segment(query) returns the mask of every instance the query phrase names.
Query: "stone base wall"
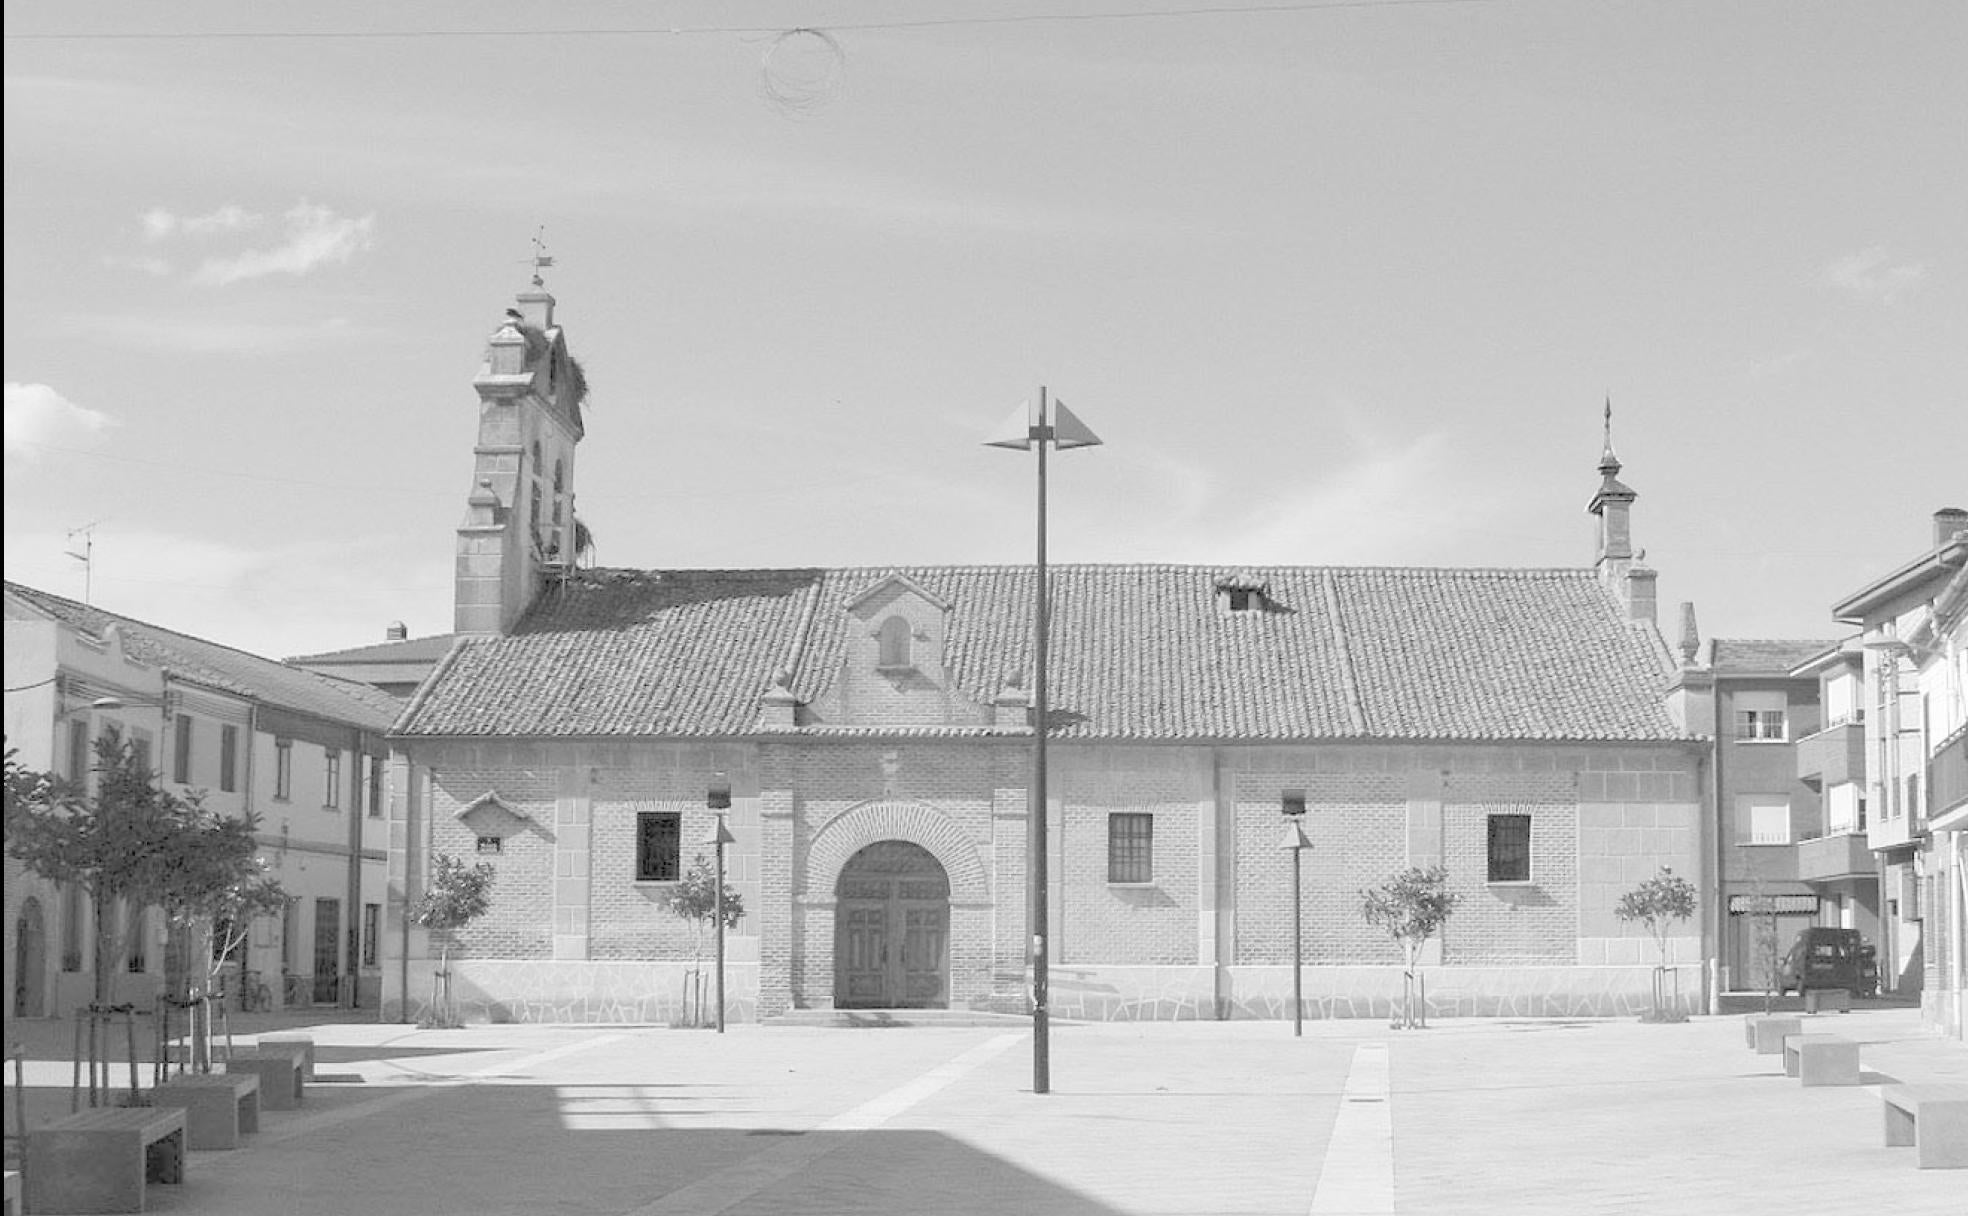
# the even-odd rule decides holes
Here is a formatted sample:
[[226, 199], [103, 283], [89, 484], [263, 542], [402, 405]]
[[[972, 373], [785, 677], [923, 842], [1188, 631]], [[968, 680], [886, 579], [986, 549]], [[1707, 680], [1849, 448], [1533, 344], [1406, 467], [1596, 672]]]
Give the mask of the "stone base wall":
[[[1221, 997], [1210, 967], [1153, 967], [1056, 966], [1050, 970], [1051, 1011], [1057, 1018], [1101, 1021], [1227, 1019], [1283, 1019], [1291, 1017], [1292, 969], [1288, 966], [1236, 966], [1223, 968]], [[1654, 968], [1642, 966], [1466, 967], [1423, 968], [1429, 1017], [1636, 1017], [1651, 1008]], [[1302, 976], [1305, 1018], [1391, 1018], [1402, 999], [1402, 969], [1397, 966], [1307, 966]], [[1667, 972], [1669, 1002], [1687, 1015], [1699, 1014], [1702, 996], [1699, 968], [1691, 964]], [[1673, 983], [1679, 974], [1678, 1002]]]
[[[692, 1022], [684, 1007], [689, 963], [464, 959], [451, 962], [453, 999], [461, 1019], [467, 1023], [539, 1023], [687, 1025]], [[726, 961], [726, 1023], [757, 1021], [758, 963]], [[399, 1000], [388, 1001], [383, 1019], [414, 1023], [430, 1013], [435, 960], [413, 960], [410, 965], [410, 997], [407, 1013]], [[708, 960], [701, 968], [704, 1025], [714, 1022], [715, 968]]]

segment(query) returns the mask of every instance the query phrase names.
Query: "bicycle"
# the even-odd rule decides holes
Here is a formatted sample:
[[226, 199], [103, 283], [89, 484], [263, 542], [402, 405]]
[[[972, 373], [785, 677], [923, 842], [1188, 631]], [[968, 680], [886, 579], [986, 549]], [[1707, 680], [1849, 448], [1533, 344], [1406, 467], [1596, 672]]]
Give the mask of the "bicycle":
[[254, 970], [246, 970], [241, 973], [238, 995], [239, 1008], [241, 1012], [258, 1012], [269, 1011], [272, 1007], [272, 994], [268, 986], [261, 978], [261, 973]]
[[283, 1005], [288, 1008], [302, 1007], [312, 1004], [314, 979], [312, 976], [292, 973], [283, 973]]

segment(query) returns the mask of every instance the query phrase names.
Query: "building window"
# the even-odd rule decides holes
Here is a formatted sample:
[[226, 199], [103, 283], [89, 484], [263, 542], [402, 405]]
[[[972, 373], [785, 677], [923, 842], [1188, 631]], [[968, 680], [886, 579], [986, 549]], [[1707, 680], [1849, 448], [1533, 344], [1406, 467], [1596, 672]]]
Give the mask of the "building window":
[[127, 970], [129, 974], [144, 974], [147, 969], [146, 944], [146, 909], [141, 905], [134, 905], [128, 911], [126, 952]]
[[130, 731], [130, 740], [131, 752], [136, 770], [147, 778], [156, 776], [152, 765], [152, 746], [153, 738], [150, 732], [133, 727]]
[[384, 764], [381, 757], [370, 757], [368, 763], [368, 796], [367, 815], [372, 818], [380, 818], [383, 814], [384, 792]]
[[1920, 774], [1908, 774], [1905, 779], [1905, 803], [1908, 815], [1916, 817], [1922, 815], [1922, 809], [1920, 796], [1921, 784]]
[[1791, 843], [1791, 810], [1788, 797], [1780, 795], [1744, 795], [1737, 798], [1735, 838], [1738, 845], [1782, 845]]
[[289, 801], [292, 795], [292, 741], [287, 739], [278, 739], [275, 744], [276, 750], [275, 779], [273, 796], [276, 800]]
[[910, 624], [901, 616], [891, 616], [882, 623], [878, 632], [879, 646], [878, 666], [885, 669], [896, 669], [907, 668], [912, 665]]
[[680, 838], [681, 814], [677, 812], [639, 812], [637, 817], [636, 865], [635, 880], [643, 882], [672, 882], [678, 879], [680, 871]]
[[1527, 814], [1492, 814], [1487, 817], [1487, 881], [1491, 883], [1526, 883], [1531, 879], [1531, 816]]
[[1231, 588], [1227, 590], [1228, 608], [1233, 612], [1244, 612], [1253, 610], [1260, 605], [1260, 597], [1256, 591], [1244, 588]]
[[174, 720], [173, 782], [186, 785], [191, 779], [191, 764], [193, 741], [193, 720], [188, 714], [178, 714]]
[[68, 776], [79, 786], [86, 785], [92, 759], [92, 744], [89, 724], [85, 717], [71, 722], [69, 726], [69, 744]]
[[323, 804], [325, 808], [340, 809], [340, 784], [342, 769], [342, 752], [337, 749], [324, 749], [325, 771], [324, 794]]
[[1734, 696], [1734, 722], [1736, 739], [1740, 742], [1782, 742], [1787, 740], [1786, 697], [1782, 692], [1768, 693], [1744, 692]]
[[476, 852], [480, 854], [503, 854], [503, 838], [498, 836], [481, 835], [476, 837]]
[[363, 941], [361, 951], [361, 965], [365, 967], [375, 967], [378, 962], [378, 946], [381, 929], [381, 904], [366, 903], [363, 910]]
[[1108, 815], [1108, 883], [1147, 883], [1152, 881], [1152, 854], [1153, 816], [1147, 813], [1117, 812]]
[[239, 734], [237, 726], [225, 725], [221, 727], [219, 784], [222, 792], [237, 792], [237, 767]]
[[62, 972], [75, 973], [82, 971], [84, 925], [86, 914], [84, 892], [80, 884], [71, 882], [63, 886], [62, 893], [61, 956], [60, 965]]

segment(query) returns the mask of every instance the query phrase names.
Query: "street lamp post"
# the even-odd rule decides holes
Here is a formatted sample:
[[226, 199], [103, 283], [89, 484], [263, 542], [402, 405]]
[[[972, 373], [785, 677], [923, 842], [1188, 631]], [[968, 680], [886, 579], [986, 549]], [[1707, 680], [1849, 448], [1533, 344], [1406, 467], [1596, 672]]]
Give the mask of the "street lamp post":
[[1049, 1093], [1049, 977], [1048, 973], [1047, 774], [1049, 597], [1047, 561], [1046, 456], [1048, 444], [1061, 450], [1099, 445], [1102, 441], [1057, 399], [1049, 399], [1044, 386], [1039, 387], [1036, 409], [1022, 403], [986, 443], [990, 446], [1036, 451], [1037, 527], [1034, 605], [1034, 774], [1030, 799], [1029, 869], [1031, 874], [1030, 911], [1033, 971], [1034, 1093]]
[[721, 1035], [726, 1029], [725, 994], [725, 847], [736, 840], [726, 825], [725, 814], [731, 806], [730, 783], [720, 772], [714, 778], [707, 793], [707, 806], [715, 815], [714, 828], [705, 843], [713, 845], [715, 858], [714, 891], [715, 989], [716, 1030]]
[[1306, 807], [1303, 790], [1287, 790], [1282, 793], [1281, 809], [1285, 819], [1285, 828], [1281, 846], [1289, 855], [1291, 868], [1292, 942], [1293, 972], [1293, 1020], [1295, 1037], [1302, 1037], [1303, 1019], [1302, 980], [1302, 935], [1301, 852], [1310, 846], [1301, 826]]

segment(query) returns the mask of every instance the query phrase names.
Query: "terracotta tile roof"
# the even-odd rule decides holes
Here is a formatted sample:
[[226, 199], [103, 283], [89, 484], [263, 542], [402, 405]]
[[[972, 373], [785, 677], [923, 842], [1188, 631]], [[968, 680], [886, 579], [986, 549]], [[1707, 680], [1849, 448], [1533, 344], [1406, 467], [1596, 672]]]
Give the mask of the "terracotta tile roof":
[[[1268, 589], [1264, 610], [1230, 614], [1217, 605], [1222, 568], [1162, 565], [1054, 566], [1051, 718], [1057, 737], [1097, 739], [1287, 739], [1596, 740], [1680, 738], [1662, 703], [1672, 661], [1656, 629], [1627, 621], [1589, 571], [1276, 567], [1240, 571]], [[590, 571], [542, 597], [510, 637], [462, 641], [426, 682], [397, 726], [402, 734], [434, 736], [738, 736], [756, 733], [762, 696], [783, 667], [802, 703], [824, 694], [836, 678], [848, 638], [847, 600], [880, 579], [899, 573], [950, 606], [943, 657], [958, 692], [987, 706], [1011, 673], [1029, 670], [1032, 567], [908, 567], [742, 571]]]
[[1713, 642], [1712, 669], [1717, 676], [1786, 676], [1793, 669], [1839, 646], [1837, 641], [1814, 640], [1726, 639], [1717, 637]]
[[375, 688], [306, 671], [269, 659], [7, 581], [5, 592], [30, 608], [98, 638], [112, 624], [119, 626], [127, 653], [189, 682], [257, 700], [278, 707], [371, 730], [387, 730], [402, 708], [404, 702]]

